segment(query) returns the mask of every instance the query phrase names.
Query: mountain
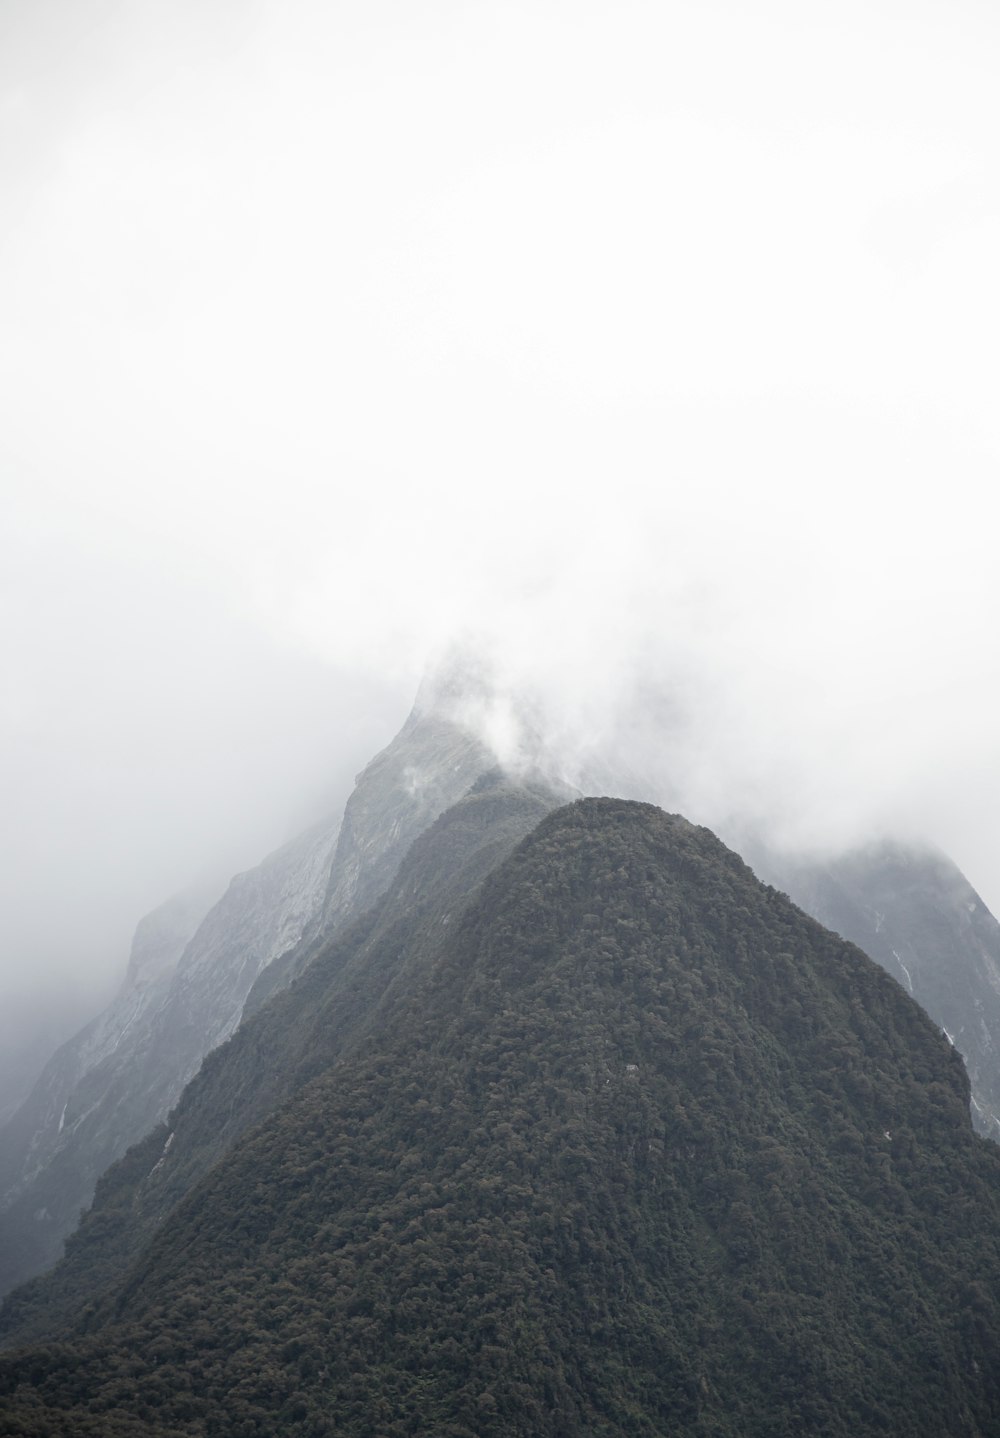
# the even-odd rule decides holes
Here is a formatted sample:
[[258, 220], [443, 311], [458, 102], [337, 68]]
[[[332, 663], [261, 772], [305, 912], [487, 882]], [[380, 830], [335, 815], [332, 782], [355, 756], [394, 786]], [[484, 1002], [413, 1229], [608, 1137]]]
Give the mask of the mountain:
[[[489, 678], [462, 655], [427, 679], [400, 734], [360, 775], [342, 817], [307, 832], [234, 881], [208, 914], [170, 904], [140, 925], [126, 982], [110, 1008], [55, 1056], [16, 1115], [0, 1129], [0, 1293], [54, 1262], [105, 1168], [164, 1119], [207, 1054], [232, 1034], [243, 1015], [252, 1014], [306, 969], [328, 939], [368, 907], [388, 885], [413, 840], [495, 762], [492, 753], [474, 734], [509, 721], [524, 738], [519, 747], [546, 764], [539, 740], [522, 714], [511, 720]], [[1000, 1136], [1000, 928], [957, 870], [940, 856], [896, 846], [874, 847], [823, 865], [777, 857], [758, 845], [746, 848], [760, 874], [791, 894], [806, 910], [865, 949], [913, 992], [966, 1056], [973, 1084], [973, 1114], [981, 1132]], [[635, 795], [642, 789], [637, 777], [602, 771], [611, 791]]]
[[410, 963], [434, 946], [487, 872], [561, 800], [547, 788], [511, 786], [498, 771], [479, 780], [468, 796], [443, 814], [413, 846], [385, 897], [343, 933], [321, 946], [305, 974], [242, 1025], [228, 1042], [211, 1054], [169, 1117], [106, 1173], [97, 1186], [93, 1206], [67, 1244], [66, 1258], [53, 1270], [11, 1295], [0, 1314], [0, 1333], [7, 1342], [58, 1332], [123, 1278], [132, 1261], [169, 1212], [246, 1131], [264, 1119], [321, 1068], [367, 1038], [383, 1001], [405, 985]]
[[[9, 1433], [380, 1435], [718, 1435], [991, 1435], [1000, 1409], [1000, 1149], [975, 1135], [968, 1117], [968, 1080], [958, 1054], [902, 987], [863, 954], [764, 885], [709, 832], [644, 804], [592, 799], [552, 810], [510, 849], [516, 829], [549, 800], [486, 781], [417, 843], [387, 895], [217, 1052], [178, 1109], [173, 1142], [161, 1131], [109, 1174], [66, 1262], [75, 1262], [150, 1201], [180, 1146], [220, 1131], [245, 1091], [258, 1105], [255, 1120], [147, 1232], [128, 1265], [59, 1339], [0, 1360], [0, 1391]], [[33, 1285], [36, 1323], [57, 1270]], [[283, 1076], [266, 1100], [260, 1087], [274, 1068]]]
[[166, 1116], [207, 1054], [235, 1030], [252, 987], [279, 957], [289, 955], [268, 986], [271, 992], [289, 981], [317, 944], [362, 911], [389, 882], [412, 840], [494, 761], [476, 737], [418, 703], [397, 738], [360, 774], [340, 824], [335, 819], [311, 829], [232, 882], [207, 915], [168, 906], [140, 924], [124, 984], [110, 1008], [54, 1056], [23, 1105], [0, 1132], [0, 1294], [55, 1261], [92, 1194], [98, 1175]]
[[399, 735], [364, 769], [346, 806], [334, 858], [321, 904], [298, 944], [288, 946], [278, 961], [260, 973], [247, 998], [247, 1012], [252, 1012], [302, 972], [320, 947], [349, 917], [362, 913], [386, 888], [414, 840], [445, 810], [460, 799], [475, 781], [497, 764], [494, 755], [461, 720], [442, 710], [438, 688], [425, 683]]
[[[0, 1132], [0, 1292], [44, 1265], [58, 1254], [62, 1238], [75, 1223], [99, 1173], [122, 1151], [116, 1135], [129, 1123], [122, 1110], [128, 1101], [127, 1085], [116, 1082], [129, 1055], [141, 1047], [164, 1002], [183, 950], [211, 901], [207, 895], [185, 895], [170, 900], [140, 922], [134, 937], [127, 972], [119, 993], [108, 1008], [54, 1054], [26, 1100]], [[65, 1185], [48, 1181], [64, 1154], [79, 1155], [78, 1181]], [[95, 1134], [94, 1116], [102, 1109], [113, 1112], [110, 1126]]]
[[86, 975], [74, 974], [68, 982], [47, 985], [44, 992], [4, 990], [0, 1012], [0, 1128], [13, 1116], [28, 1096], [48, 1060], [60, 1047], [85, 1027], [107, 1002], [108, 994], [95, 976], [89, 981]]
[[958, 868], [945, 856], [929, 848], [884, 841], [857, 849], [831, 860], [817, 861], [769, 858], [754, 866], [821, 922], [857, 944], [900, 982], [930, 1015], [963, 1056], [970, 1078], [973, 1122], [982, 1134], [1000, 1141], [1000, 925]]

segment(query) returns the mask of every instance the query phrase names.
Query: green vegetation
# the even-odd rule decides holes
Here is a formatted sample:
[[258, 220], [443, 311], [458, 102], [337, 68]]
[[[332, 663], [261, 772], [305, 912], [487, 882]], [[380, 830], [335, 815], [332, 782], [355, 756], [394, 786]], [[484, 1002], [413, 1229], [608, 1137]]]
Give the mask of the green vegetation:
[[771, 863], [781, 876], [776, 882], [817, 919], [856, 944], [897, 979], [948, 1035], [964, 1058], [972, 1088], [972, 1120], [978, 1131], [1000, 1142], [1000, 1072], [993, 1037], [1000, 1029], [1000, 997], [995, 984], [1000, 960], [1000, 925], [955, 865], [944, 856], [931, 850], [884, 842], [826, 861]]
[[[286, 1077], [267, 1114], [132, 1249], [133, 1265], [69, 1335], [0, 1362], [0, 1398], [9, 1434], [350, 1435], [357, 1438], [619, 1435], [993, 1435], [1000, 1410], [1000, 1151], [972, 1134], [964, 1067], [927, 1018], [879, 968], [756, 880], [711, 834], [645, 805], [589, 800], [549, 814], [486, 879], [422, 904], [422, 887], [469, 852], [459, 830], [418, 850], [389, 900], [226, 1047], [248, 1093], [255, 1065], [276, 1064]], [[128, 1224], [163, 1134], [130, 1155], [71, 1254], [108, 1251], [96, 1223]], [[241, 1094], [206, 1066], [190, 1107], [192, 1134], [225, 1124], [224, 1102]], [[44, 1284], [21, 1314], [39, 1323]], [[512, 801], [481, 793], [500, 817]]]

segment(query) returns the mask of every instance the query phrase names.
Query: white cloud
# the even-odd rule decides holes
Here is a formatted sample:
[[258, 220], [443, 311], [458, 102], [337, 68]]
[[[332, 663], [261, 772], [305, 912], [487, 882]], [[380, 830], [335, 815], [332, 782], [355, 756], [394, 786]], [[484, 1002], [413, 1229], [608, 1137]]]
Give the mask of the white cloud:
[[998, 108], [992, 64], [998, 21], [974, 5], [448, 5], [264, 3], [117, 7], [79, 0], [72, 7], [14, 6], [5, 13], [1, 102], [15, 140], [1, 152], [0, 353], [5, 487], [17, 504], [2, 552], [8, 605], [2, 737], [17, 786], [7, 852], [36, 877], [17, 932], [29, 934], [70, 853], [87, 852], [74, 904], [93, 929], [234, 833], [259, 833], [339, 745], [356, 765], [392, 727], [427, 658], [458, 633], [478, 633], [510, 686], [529, 691], [570, 758], [607, 744], [674, 778], [699, 818], [760, 806], [800, 841], [892, 823], [932, 830], [996, 903], [996, 593]]

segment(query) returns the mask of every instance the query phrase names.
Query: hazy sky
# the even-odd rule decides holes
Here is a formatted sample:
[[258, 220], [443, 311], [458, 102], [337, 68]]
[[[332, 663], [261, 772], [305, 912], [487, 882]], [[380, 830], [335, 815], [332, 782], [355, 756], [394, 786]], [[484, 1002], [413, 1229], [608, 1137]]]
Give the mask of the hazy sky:
[[0, 431], [3, 682], [0, 697], [0, 987], [120, 968], [138, 914], [207, 867], [247, 865], [338, 790], [402, 720], [425, 661], [459, 632], [475, 635], [514, 690], [530, 692], [569, 756], [602, 743], [672, 779], [696, 819], [760, 810], [793, 842], [848, 842], [885, 828], [924, 833], [947, 849], [1000, 912], [998, 476], [1000, 472], [1000, 11], [986, 3], [630, 3], [626, 0], [305, 3], [287, 0], [5, 0], [0, 9]]

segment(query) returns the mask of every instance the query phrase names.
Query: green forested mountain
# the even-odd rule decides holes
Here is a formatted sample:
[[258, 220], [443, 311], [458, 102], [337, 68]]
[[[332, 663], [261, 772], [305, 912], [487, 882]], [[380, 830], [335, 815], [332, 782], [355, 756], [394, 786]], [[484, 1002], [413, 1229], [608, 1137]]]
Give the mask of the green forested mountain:
[[[765, 887], [709, 833], [642, 804], [587, 800], [549, 814], [463, 903], [390, 919], [380, 907], [329, 963], [346, 974], [381, 922], [382, 995], [338, 1040], [336, 1005], [318, 1007], [308, 1033], [288, 1008], [265, 1007], [243, 1039], [245, 1084], [269, 1062], [265, 1025], [295, 1042], [289, 1096], [200, 1178], [137, 1250], [127, 1276], [59, 1341], [5, 1356], [0, 1373], [5, 1432], [26, 1434], [555, 1435], [996, 1434], [1000, 1420], [1000, 1151], [971, 1132], [966, 1073], [953, 1050], [901, 988], [864, 956]], [[154, 1154], [138, 1149], [126, 1161], [115, 1206], [98, 1207], [75, 1244], [101, 1246], [100, 1223], [114, 1225], [141, 1197]], [[203, 1124], [224, 1120], [206, 1071]], [[415, 849], [411, 901], [429, 878]], [[457, 829], [452, 859], [467, 851]]]

